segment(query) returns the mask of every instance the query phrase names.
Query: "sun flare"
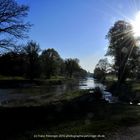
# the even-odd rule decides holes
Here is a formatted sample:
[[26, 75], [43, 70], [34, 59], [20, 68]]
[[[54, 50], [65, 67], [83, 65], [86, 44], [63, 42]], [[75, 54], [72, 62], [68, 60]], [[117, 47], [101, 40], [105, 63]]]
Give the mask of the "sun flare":
[[139, 37], [140, 37], [140, 11], [136, 14], [135, 19], [132, 23], [133, 28], [134, 36]]

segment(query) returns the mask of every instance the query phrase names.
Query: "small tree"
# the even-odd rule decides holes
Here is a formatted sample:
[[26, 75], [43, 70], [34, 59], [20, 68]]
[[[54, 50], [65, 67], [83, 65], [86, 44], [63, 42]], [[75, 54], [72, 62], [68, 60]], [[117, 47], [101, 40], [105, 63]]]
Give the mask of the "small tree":
[[100, 59], [94, 70], [94, 77], [101, 81], [104, 81], [106, 77], [107, 73], [109, 69], [110, 64], [109, 63], [107, 58], [103, 59]]
[[102, 89], [101, 91], [100, 87], [95, 87], [94, 91], [94, 95], [93, 93], [95, 99], [98, 101], [100, 101], [102, 98], [103, 94], [102, 93]]

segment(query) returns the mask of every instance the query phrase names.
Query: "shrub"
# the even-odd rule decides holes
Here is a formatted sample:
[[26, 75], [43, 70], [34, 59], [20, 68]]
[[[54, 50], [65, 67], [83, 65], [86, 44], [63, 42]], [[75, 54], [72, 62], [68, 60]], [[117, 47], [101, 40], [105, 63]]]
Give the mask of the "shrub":
[[95, 87], [94, 92], [94, 96], [96, 100], [101, 100], [102, 98], [102, 92], [100, 88], [101, 87]]

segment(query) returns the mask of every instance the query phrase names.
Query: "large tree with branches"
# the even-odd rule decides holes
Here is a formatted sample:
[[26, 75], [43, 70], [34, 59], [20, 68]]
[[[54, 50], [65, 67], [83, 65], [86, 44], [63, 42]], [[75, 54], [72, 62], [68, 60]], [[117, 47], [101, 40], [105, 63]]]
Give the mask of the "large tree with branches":
[[131, 71], [136, 67], [135, 63], [134, 63], [137, 58], [137, 55], [138, 49], [136, 46], [136, 40], [134, 36], [132, 25], [128, 22], [124, 21], [118, 21], [116, 22], [115, 22], [114, 26], [110, 28], [109, 33], [108, 31], [107, 37], [109, 41], [109, 45], [108, 50], [106, 55], [112, 56], [114, 59], [114, 66], [118, 80], [119, 83], [123, 83], [129, 76]]
[[23, 20], [28, 14], [29, 8], [28, 6], [17, 3], [17, 1], [13, 0], [0, 0], [0, 47], [3, 48], [8, 48], [8, 47], [13, 45], [15, 43], [12, 43], [15, 38], [18, 39], [24, 38], [27, 37], [27, 33], [31, 26], [31, 24], [27, 22], [27, 23]]

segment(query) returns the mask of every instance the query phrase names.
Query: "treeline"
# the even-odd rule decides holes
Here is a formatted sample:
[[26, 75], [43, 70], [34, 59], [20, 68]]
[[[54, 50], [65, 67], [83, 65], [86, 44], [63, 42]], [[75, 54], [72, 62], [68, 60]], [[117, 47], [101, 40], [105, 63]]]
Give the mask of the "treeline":
[[61, 76], [69, 78], [75, 77], [78, 78], [86, 76], [87, 72], [81, 68], [79, 64], [79, 60], [76, 58], [74, 59], [70, 58], [66, 59], [62, 59], [58, 52], [54, 49], [53, 48], [45, 50], [41, 50], [39, 46], [40, 45], [33, 41], [29, 41], [26, 46], [19, 46], [12, 50], [1, 54], [0, 57], [0, 65], [1, 69], [0, 70], [0, 74], [6, 76], [18, 76], [30, 79], [31, 80], [35, 79], [36, 78], [50, 79], [53, 76]]
[[15, 42], [19, 41], [19, 39], [23, 39], [29, 36], [27, 34], [32, 25], [28, 22], [25, 22], [24, 19], [28, 14], [29, 10], [29, 6], [21, 4], [14, 0], [0, 0], [0, 31], [1, 35], [0, 42], [0, 51], [2, 51], [6, 49], [7, 52], [4, 52], [0, 54], [0, 73], [1, 75], [10, 76], [18, 76], [27, 78], [31, 80], [35, 79], [36, 78], [41, 78], [48, 79], [52, 77], [53, 76], [58, 76], [71, 77], [69, 78], [76, 77], [81, 77], [86, 75], [86, 71], [81, 68], [79, 64], [79, 60], [77, 59], [72, 59], [70, 58], [65, 60], [61, 58], [57, 51], [53, 49], [41, 50], [39, 46], [36, 42], [32, 41], [28, 42], [27, 45], [19, 46], [17, 46]]

